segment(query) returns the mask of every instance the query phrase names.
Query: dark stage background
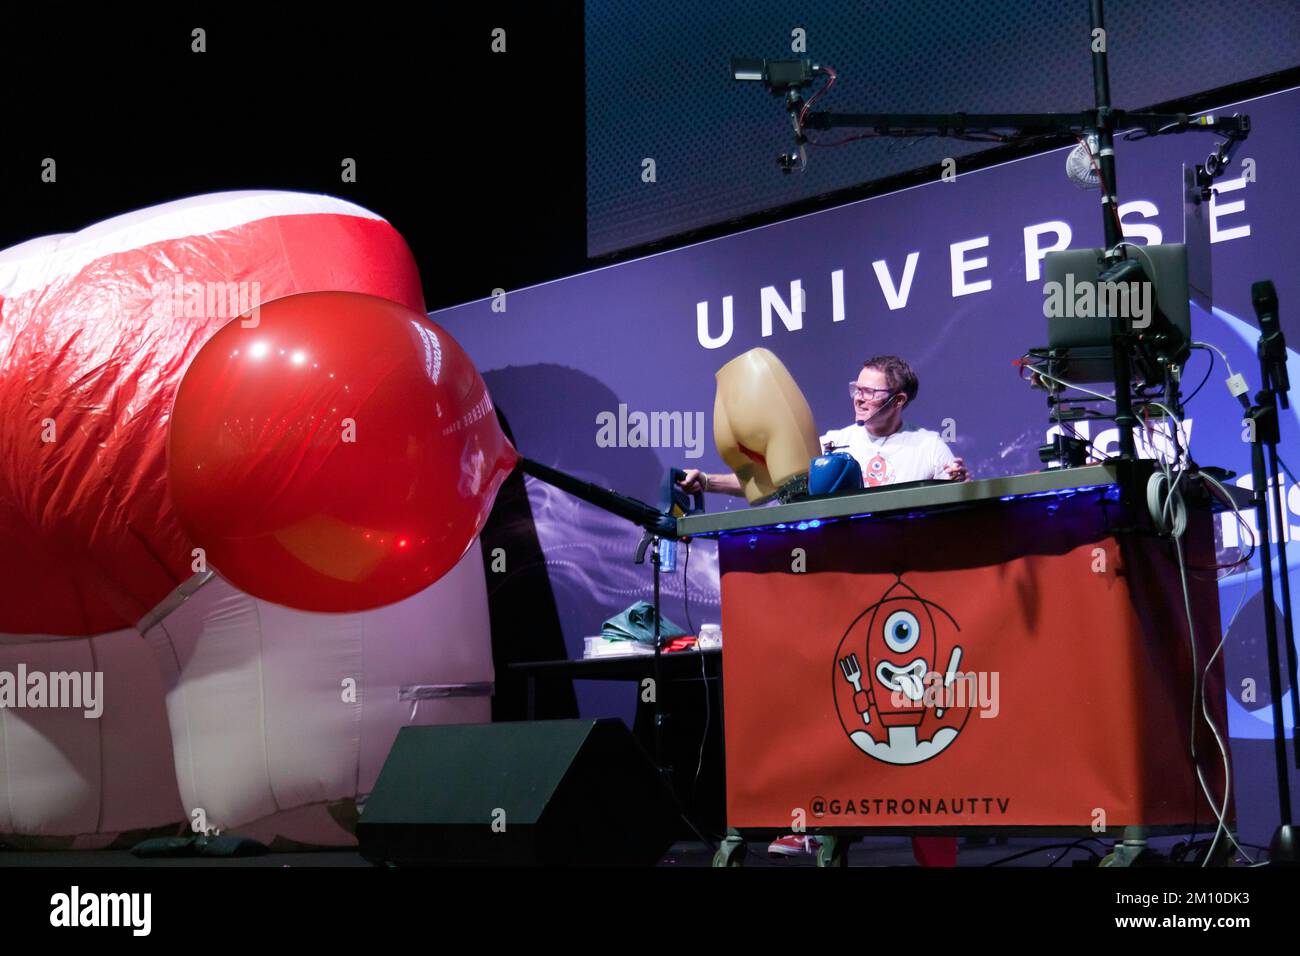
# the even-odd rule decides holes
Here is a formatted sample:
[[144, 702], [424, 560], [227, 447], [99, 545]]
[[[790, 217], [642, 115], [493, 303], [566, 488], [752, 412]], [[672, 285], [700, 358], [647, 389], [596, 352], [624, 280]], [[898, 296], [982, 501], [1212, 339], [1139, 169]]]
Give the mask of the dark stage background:
[[[1093, 106], [1088, 0], [821, 0], [817, 2], [701, 0], [587, 0], [586, 42], [589, 252], [596, 257], [815, 197], [958, 157], [988, 152], [988, 144], [932, 139], [867, 141], [837, 150], [811, 150], [813, 160], [804, 175], [781, 175], [774, 157], [791, 146], [791, 131], [779, 104], [757, 83], [735, 83], [727, 70], [730, 56], [791, 59], [802, 54], [839, 71], [838, 82], [815, 108], [847, 112], [969, 112], [1076, 111]], [[1238, 0], [1226, 5], [1179, 0], [1113, 0], [1105, 5], [1113, 106], [1134, 111], [1288, 68], [1300, 63], [1300, 14], [1293, 0]], [[656, 159], [657, 181], [651, 186], [640, 179], [645, 157]], [[791, 52], [796, 27], [804, 30], [807, 54]], [[835, 141], [855, 131], [833, 130], [812, 137]]]
[[[5, 144], [0, 156], [0, 249], [48, 233], [71, 232], [111, 216], [199, 193], [264, 188], [328, 193], [360, 204], [389, 219], [407, 240], [420, 266], [430, 310], [577, 271], [585, 266], [583, 51], [583, 6], [574, 2], [453, 5], [437, 15], [395, 7], [388, 11], [309, 12], [282, 19], [265, 8], [249, 18], [204, 13], [133, 17], [80, 15], [70, 23], [52, 14], [6, 29], [0, 73], [8, 94]], [[339, 166], [346, 156], [357, 160], [357, 183], [342, 183]], [[42, 183], [40, 163], [47, 156], [57, 160], [58, 182]], [[207, 53], [192, 54], [190, 30], [207, 29]], [[491, 53], [491, 30], [506, 28], [506, 53]]]

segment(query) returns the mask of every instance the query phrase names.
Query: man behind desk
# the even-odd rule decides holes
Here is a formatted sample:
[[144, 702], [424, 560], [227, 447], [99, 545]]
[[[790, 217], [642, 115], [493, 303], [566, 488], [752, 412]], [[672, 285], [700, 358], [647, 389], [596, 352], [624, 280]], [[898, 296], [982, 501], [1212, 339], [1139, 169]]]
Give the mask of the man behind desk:
[[[898, 356], [886, 355], [867, 359], [856, 380], [849, 384], [855, 415], [855, 424], [824, 433], [819, 440], [824, 450], [847, 450], [862, 467], [864, 488], [928, 479], [970, 480], [964, 460], [954, 455], [937, 432], [903, 425], [902, 409], [916, 399], [919, 381], [909, 363]], [[956, 839], [949, 837], [913, 837], [913, 855], [921, 865], [956, 866]], [[700, 490], [742, 496], [741, 484], [734, 474], [708, 474], [693, 468], [679, 484], [689, 493]], [[787, 857], [816, 852], [819, 846], [817, 837], [794, 833], [772, 842], [768, 853]]]
[[[855, 416], [855, 424], [825, 433], [819, 439], [823, 449], [847, 450], [862, 467], [864, 488], [927, 479], [970, 480], [963, 458], [956, 458], [937, 432], [903, 425], [902, 415], [904, 408], [916, 399], [919, 381], [908, 362], [898, 356], [886, 355], [867, 359], [855, 382], [849, 384]], [[686, 492], [707, 491], [739, 496], [743, 494], [740, 483], [734, 474], [708, 474], [692, 468], [680, 484]]]

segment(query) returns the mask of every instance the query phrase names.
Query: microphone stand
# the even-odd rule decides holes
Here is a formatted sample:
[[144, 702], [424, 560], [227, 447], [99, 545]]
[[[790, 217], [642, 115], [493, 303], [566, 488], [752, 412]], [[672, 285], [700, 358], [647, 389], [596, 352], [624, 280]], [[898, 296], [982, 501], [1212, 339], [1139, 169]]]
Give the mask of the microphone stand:
[[547, 483], [643, 528], [645, 532], [636, 552], [636, 563], [643, 563], [647, 546], [652, 545], [654, 628], [654, 657], [653, 732], [655, 764], [661, 776], [671, 785], [663, 757], [661, 730], [663, 719], [660, 702], [661, 674], [660, 591], [660, 566], [659, 543], [661, 538], [677, 539], [676, 522], [672, 517], [641, 501], [601, 487], [525, 457], [521, 457], [518, 466], [522, 472]]
[[[1282, 686], [1270, 551], [1270, 505], [1275, 503], [1279, 530], [1276, 546], [1283, 603], [1284, 636], [1291, 687], [1294, 726], [1300, 727], [1294, 715], [1300, 708], [1300, 689], [1296, 685], [1296, 657], [1286, 547], [1287, 512], [1281, 486], [1277, 446], [1280, 440], [1279, 399], [1283, 408], [1288, 407], [1285, 341], [1279, 324], [1262, 330], [1258, 348], [1262, 386], [1245, 418], [1253, 431], [1251, 445], [1253, 495], [1259, 531], [1258, 550], [1260, 554], [1272, 720], [1275, 767], [1278, 789], [1280, 824], [1270, 840], [1269, 863], [1300, 864], [1300, 846], [1292, 818], [1282, 699]], [[1266, 325], [1259, 298], [1253, 295], [1261, 326]], [[1274, 501], [1270, 503], [1270, 493], [1275, 491]], [[1266, 470], [1265, 449], [1270, 467]], [[1253, 291], [1259, 290], [1263, 283], [1258, 283]]]
[[654, 762], [659, 775], [682, 818], [701, 841], [713, 849], [713, 844], [689, 816], [673, 785], [670, 767], [665, 763], [662, 740], [662, 728], [665, 721], [661, 701], [661, 653], [660, 576], [661, 572], [660, 545], [662, 539], [678, 540], [676, 520], [670, 515], [642, 501], [579, 479], [574, 476], [531, 459], [521, 456], [517, 465], [522, 472], [641, 527], [646, 531], [636, 551], [636, 563], [643, 563], [646, 550], [650, 545], [653, 583], [654, 631], [653, 682], [652, 710]]

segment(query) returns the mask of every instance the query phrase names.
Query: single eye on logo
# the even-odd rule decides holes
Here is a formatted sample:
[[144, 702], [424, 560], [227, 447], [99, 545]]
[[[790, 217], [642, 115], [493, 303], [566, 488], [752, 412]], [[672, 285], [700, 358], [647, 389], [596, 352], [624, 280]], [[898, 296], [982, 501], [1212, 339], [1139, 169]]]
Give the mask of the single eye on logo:
[[916, 646], [920, 635], [920, 628], [917, 618], [911, 612], [900, 610], [889, 615], [884, 626], [884, 637], [887, 645], [891, 651], [898, 653], [906, 653]]

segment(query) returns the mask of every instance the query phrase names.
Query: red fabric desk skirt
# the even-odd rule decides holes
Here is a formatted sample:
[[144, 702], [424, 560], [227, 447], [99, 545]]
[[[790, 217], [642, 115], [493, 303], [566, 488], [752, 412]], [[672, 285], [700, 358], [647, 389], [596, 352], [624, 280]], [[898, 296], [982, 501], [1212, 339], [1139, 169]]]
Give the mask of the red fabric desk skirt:
[[[804, 531], [764, 529], [720, 537], [728, 826], [753, 829], [1015, 827], [1104, 829], [1127, 825], [1210, 825], [1213, 815], [1196, 782], [1192, 758], [1193, 669], [1186, 611], [1172, 542], [1131, 529], [1114, 495], [1096, 491], [991, 502], [963, 510], [839, 521]], [[1185, 544], [1200, 675], [1220, 637], [1211, 515], [1193, 507]], [[1203, 718], [1196, 690], [1196, 755], [1217, 800], [1223, 799], [1223, 761]], [[1205, 697], [1211, 717], [1226, 735], [1221, 653], [1208, 675]]]

